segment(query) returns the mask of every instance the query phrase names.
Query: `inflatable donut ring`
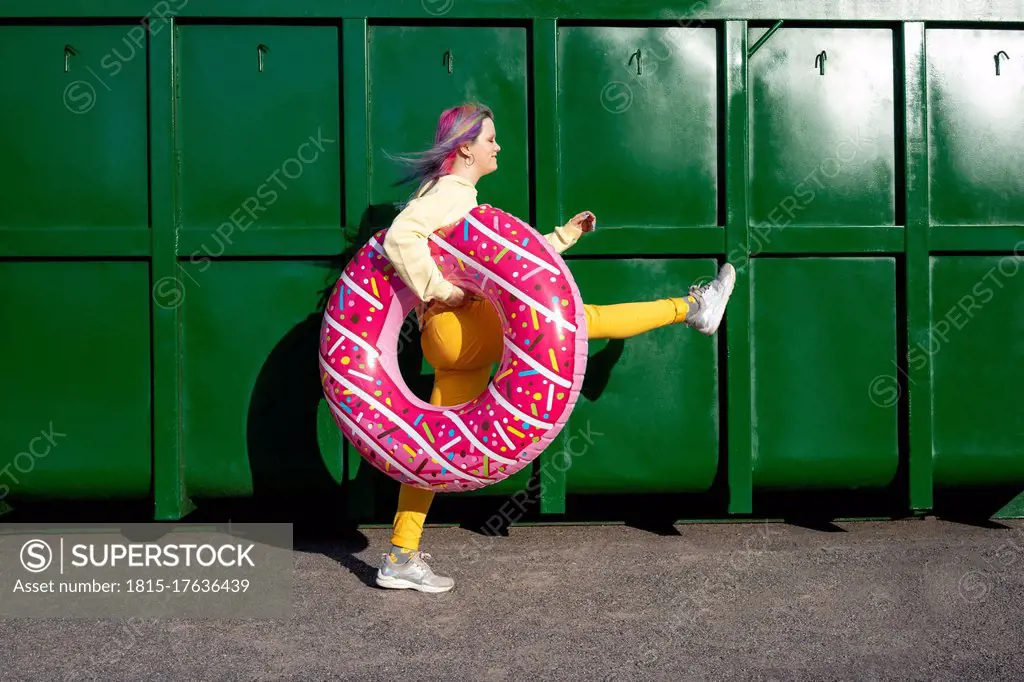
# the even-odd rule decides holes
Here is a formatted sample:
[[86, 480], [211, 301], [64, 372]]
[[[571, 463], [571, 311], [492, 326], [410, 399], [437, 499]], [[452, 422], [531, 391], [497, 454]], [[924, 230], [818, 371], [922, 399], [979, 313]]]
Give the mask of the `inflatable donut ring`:
[[401, 483], [438, 492], [465, 492], [485, 487], [515, 474], [530, 463], [562, 430], [577, 400], [587, 361], [587, 333], [583, 302], [568, 267], [543, 236], [521, 220], [490, 205], [478, 205], [458, 222], [436, 231], [429, 239], [430, 252], [447, 280], [490, 301], [499, 313], [505, 331], [503, 356], [487, 389], [479, 397], [457, 406], [435, 407], [411, 394], [401, 375], [397, 360], [399, 332], [407, 316], [420, 302], [395, 272], [382, 247], [386, 229], [375, 234], [347, 265], [330, 296], [321, 329], [320, 372], [322, 387], [340, 430], [370, 464]]

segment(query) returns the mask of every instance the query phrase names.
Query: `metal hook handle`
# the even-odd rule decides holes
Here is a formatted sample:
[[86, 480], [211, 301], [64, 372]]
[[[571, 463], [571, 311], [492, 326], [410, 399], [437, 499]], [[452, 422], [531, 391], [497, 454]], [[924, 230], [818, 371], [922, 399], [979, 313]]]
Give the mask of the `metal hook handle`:
[[264, 54], [269, 53], [269, 49], [265, 44], [260, 44], [257, 46], [258, 58], [258, 66], [259, 72], [263, 73], [264, 67]]
[[996, 75], [999, 76], [1000, 74], [1000, 54], [1007, 59], [1011, 58], [1004, 51], [1000, 50], [994, 57], [996, 71]]
[[826, 59], [827, 61], [827, 56], [826, 51], [822, 50], [816, 57], [815, 62], [815, 66], [819, 68], [819, 74], [824, 76], [825, 64]]
[[64, 71], [67, 72], [69, 71], [69, 56], [77, 56], [77, 52], [71, 45], [67, 44], [64, 47]]
[[641, 51], [639, 48], [636, 52], [631, 55], [628, 64], [632, 64], [634, 57], [636, 58], [637, 62], [637, 76], [642, 75], [642, 56]]
[[448, 73], [451, 74], [453, 71], [454, 57], [450, 50], [446, 50], [445, 54], [444, 54], [442, 63], [446, 65]]

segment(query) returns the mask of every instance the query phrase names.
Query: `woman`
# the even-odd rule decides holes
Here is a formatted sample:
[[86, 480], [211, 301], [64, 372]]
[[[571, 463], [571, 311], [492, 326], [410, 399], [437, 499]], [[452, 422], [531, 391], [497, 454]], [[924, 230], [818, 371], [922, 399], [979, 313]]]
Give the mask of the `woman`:
[[[476, 182], [496, 170], [499, 150], [492, 113], [486, 106], [466, 104], [442, 112], [432, 148], [414, 160], [414, 172], [406, 179], [420, 182], [414, 198], [392, 222], [383, 246], [397, 273], [423, 303], [417, 308], [424, 356], [436, 371], [430, 403], [434, 405], [455, 405], [471, 400], [486, 390], [493, 364], [500, 362], [503, 349], [503, 331], [499, 316], [490, 303], [445, 280], [430, 253], [427, 239], [433, 231], [459, 220], [478, 204]], [[700, 287], [691, 287], [689, 296], [647, 302], [602, 306], [585, 305], [588, 337], [592, 339], [626, 338], [670, 324], [682, 323], [710, 336], [716, 332], [735, 281], [735, 270], [727, 263], [714, 281]], [[402, 485], [394, 522], [391, 551], [383, 556], [375, 582], [383, 587], [442, 593], [454, 587], [453, 579], [434, 574], [419, 547], [424, 521], [434, 495], [433, 491]], [[545, 237], [559, 254], [596, 227], [594, 214], [583, 211]]]

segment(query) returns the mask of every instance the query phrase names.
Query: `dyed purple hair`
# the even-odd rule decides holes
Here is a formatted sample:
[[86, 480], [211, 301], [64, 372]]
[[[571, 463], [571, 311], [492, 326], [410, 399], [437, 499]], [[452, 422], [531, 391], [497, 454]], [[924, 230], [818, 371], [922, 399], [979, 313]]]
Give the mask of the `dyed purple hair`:
[[435, 183], [437, 179], [451, 172], [460, 146], [472, 143], [481, 132], [483, 121], [488, 118], [494, 119], [490, 108], [481, 104], [470, 102], [442, 111], [435, 134], [433, 146], [425, 151], [413, 154], [397, 156], [387, 155], [392, 159], [412, 167], [411, 172], [395, 184], [400, 185], [415, 181], [418, 187], [412, 196], [417, 196]]

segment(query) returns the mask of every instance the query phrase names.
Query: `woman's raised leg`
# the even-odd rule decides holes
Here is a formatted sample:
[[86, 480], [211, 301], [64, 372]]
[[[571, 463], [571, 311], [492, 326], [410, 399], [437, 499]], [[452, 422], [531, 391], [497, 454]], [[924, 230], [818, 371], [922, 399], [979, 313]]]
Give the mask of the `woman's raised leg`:
[[735, 269], [728, 263], [720, 271], [716, 279], [704, 285], [691, 287], [690, 293], [686, 297], [661, 299], [652, 301], [607, 305], [585, 305], [588, 333], [590, 339], [624, 339], [672, 324], [683, 323], [709, 336], [717, 331], [735, 282]]

